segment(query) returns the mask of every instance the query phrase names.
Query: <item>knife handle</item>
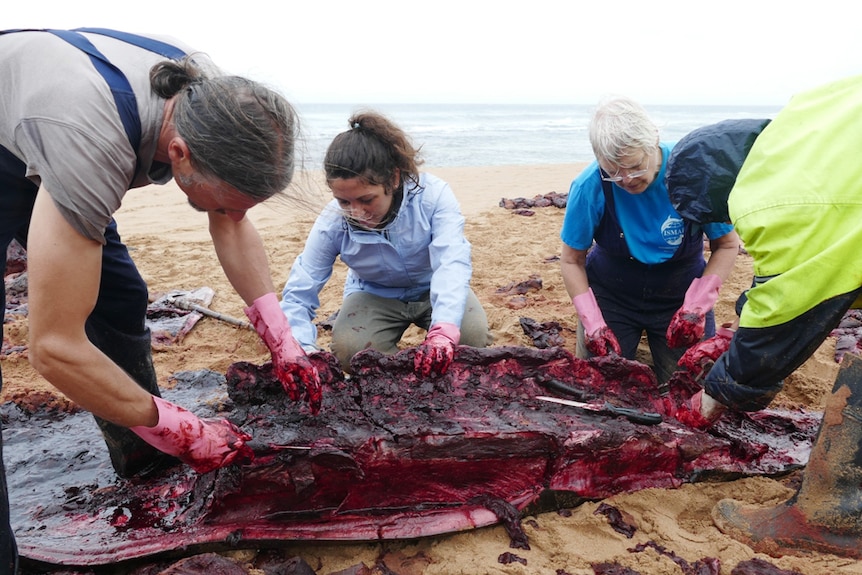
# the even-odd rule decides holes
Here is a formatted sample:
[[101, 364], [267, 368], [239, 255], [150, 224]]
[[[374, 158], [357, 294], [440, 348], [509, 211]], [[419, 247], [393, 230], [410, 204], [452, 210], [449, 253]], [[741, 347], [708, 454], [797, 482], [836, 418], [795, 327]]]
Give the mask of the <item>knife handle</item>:
[[603, 407], [606, 410], [615, 415], [622, 416], [634, 423], [649, 425], [654, 425], [662, 422], [662, 418], [661, 414], [653, 412], [644, 412], [629, 408], [619, 407], [606, 402]]
[[548, 379], [538, 382], [539, 384], [548, 389], [565, 395], [573, 398], [579, 401], [587, 401], [586, 395], [581, 391], [558, 380], [554, 379]]

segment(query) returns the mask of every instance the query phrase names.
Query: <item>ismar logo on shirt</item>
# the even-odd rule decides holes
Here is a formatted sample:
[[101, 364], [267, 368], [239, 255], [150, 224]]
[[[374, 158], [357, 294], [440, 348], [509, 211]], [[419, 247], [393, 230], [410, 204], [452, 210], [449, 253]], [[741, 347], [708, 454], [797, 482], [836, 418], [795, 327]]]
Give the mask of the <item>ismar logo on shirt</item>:
[[663, 223], [661, 227], [661, 234], [666, 243], [671, 246], [678, 246], [682, 243], [684, 234], [684, 222], [682, 219], [669, 216]]

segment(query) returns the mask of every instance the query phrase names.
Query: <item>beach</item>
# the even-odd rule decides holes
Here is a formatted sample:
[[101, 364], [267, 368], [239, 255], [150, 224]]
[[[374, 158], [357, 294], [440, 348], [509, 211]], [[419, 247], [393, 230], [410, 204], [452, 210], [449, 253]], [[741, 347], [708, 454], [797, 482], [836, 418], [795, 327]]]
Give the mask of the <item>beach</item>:
[[[721, 561], [720, 573], [729, 575], [738, 563], [758, 557], [786, 571], [804, 574], [862, 574], [862, 562], [814, 552], [776, 558], [754, 553], [749, 547], [721, 533], [713, 524], [709, 513], [718, 500], [729, 497], [756, 504], [778, 503], [792, 495], [801, 478], [799, 471], [782, 478], [744, 478], [726, 482], [688, 484], [676, 489], [649, 489], [615, 496], [603, 501], [619, 509], [636, 530], [631, 539], [615, 531], [604, 516], [594, 513], [601, 502], [587, 502], [575, 508], [523, 517], [531, 550], [509, 549], [509, 538], [501, 525], [413, 541], [347, 544], [297, 542], [279, 551], [285, 557], [300, 556], [319, 574], [332, 574], [363, 563], [370, 568], [379, 562], [398, 575], [507, 574], [594, 574], [596, 564], [614, 563], [645, 575], [685, 574], [679, 560], [689, 565], [712, 557]], [[499, 206], [499, 200], [567, 192], [570, 182], [586, 164], [564, 164], [435, 168], [427, 170], [451, 183], [466, 219], [465, 233], [473, 248], [473, 289], [488, 313], [495, 345], [533, 345], [520, 326], [519, 317], [561, 323], [566, 348], [574, 352], [576, 319], [559, 272], [560, 229], [565, 211], [554, 207], [535, 208], [532, 215], [520, 215]], [[120, 232], [149, 287], [152, 299], [162, 292], [208, 286], [216, 292], [210, 308], [223, 315], [244, 319], [243, 304], [225, 278], [208, 237], [206, 215], [194, 211], [174, 183], [129, 191], [116, 217]], [[276, 288], [279, 292], [319, 210], [329, 198], [316, 171], [299, 174], [291, 193], [298, 199], [270, 201], [248, 212], [264, 239]], [[172, 372], [207, 369], [223, 372], [236, 361], [266, 362], [270, 355], [255, 333], [213, 318], [203, 318], [179, 345], [156, 350], [154, 359], [160, 386], [169, 387]], [[785, 380], [785, 387], [771, 406], [776, 408], [820, 410], [839, 367], [834, 358], [834, 339], [830, 338], [803, 366]], [[24, 352], [3, 357], [3, 399], [34, 391], [55, 390], [32, 370]], [[751, 284], [751, 258], [742, 253], [731, 278], [724, 284], [715, 311], [718, 324], [733, 320], [736, 297]], [[345, 270], [340, 262], [321, 296], [318, 321], [339, 310]], [[535, 276], [541, 279], [542, 289], [517, 298], [500, 289]], [[4, 334], [10, 345], [26, 344], [26, 319], [7, 323]], [[245, 549], [228, 555], [247, 566], [254, 566], [261, 552]], [[425, 336], [423, 331], [411, 327], [402, 345], [416, 345]], [[501, 563], [499, 558], [510, 551], [526, 562]], [[318, 343], [326, 350], [329, 335], [322, 329]], [[656, 544], [638, 552], [635, 547], [648, 542]]]

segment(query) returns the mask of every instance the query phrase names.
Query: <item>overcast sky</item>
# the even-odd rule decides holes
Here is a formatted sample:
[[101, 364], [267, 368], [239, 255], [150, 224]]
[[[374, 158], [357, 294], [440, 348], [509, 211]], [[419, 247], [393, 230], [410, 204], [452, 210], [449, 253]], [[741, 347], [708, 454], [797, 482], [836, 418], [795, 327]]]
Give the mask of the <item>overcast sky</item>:
[[386, 103], [551, 103], [594, 104], [607, 93], [626, 94], [646, 104], [783, 104], [795, 93], [839, 78], [862, 73], [862, 23], [855, 3], [845, 0], [790, 2], [786, 0], [669, 0], [656, 2], [628, 0], [296, 0], [261, 2], [250, 0], [195, 0], [141, 3], [94, 0], [8, 0], [0, 13], [0, 24], [3, 28], [96, 26], [171, 35], [207, 53], [224, 69], [277, 86], [295, 103], [346, 103], [359, 106]]

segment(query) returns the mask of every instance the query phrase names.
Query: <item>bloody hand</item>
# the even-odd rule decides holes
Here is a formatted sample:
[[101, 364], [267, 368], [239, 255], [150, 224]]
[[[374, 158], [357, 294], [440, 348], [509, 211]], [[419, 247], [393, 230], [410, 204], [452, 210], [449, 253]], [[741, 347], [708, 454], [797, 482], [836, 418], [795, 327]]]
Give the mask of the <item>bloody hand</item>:
[[703, 390], [700, 390], [692, 397], [683, 401], [677, 405], [673, 405], [673, 402], [669, 399], [665, 399], [665, 414], [671, 416], [679, 422], [694, 428], [704, 430], [710, 428], [718, 418], [717, 416], [709, 419], [704, 416], [701, 411], [701, 403]]
[[322, 391], [318, 372], [300, 345], [292, 335], [289, 324], [274, 293], [268, 293], [255, 300], [252, 306], [245, 308], [246, 315], [271, 352], [274, 371], [289, 397], [294, 401], [299, 401], [305, 393], [307, 397], [311, 411], [316, 414], [320, 409], [322, 398]]
[[613, 353], [621, 356], [621, 348], [615, 336], [609, 327], [606, 325], [590, 334], [585, 332], [585, 346], [590, 353], [596, 356], [605, 356]]
[[711, 274], [694, 279], [687, 290], [682, 305], [670, 321], [666, 334], [666, 338], [670, 348], [676, 348], [689, 346], [697, 342], [703, 337], [705, 329], [706, 314], [713, 308], [718, 298], [722, 280], [716, 274]]
[[572, 301], [577, 311], [579, 320], [584, 330], [585, 346], [590, 353], [596, 356], [604, 356], [614, 353], [621, 356], [621, 348], [614, 334], [604, 319], [593, 292], [591, 288], [586, 292], [574, 297]]
[[421, 377], [427, 377], [432, 374], [441, 375], [447, 371], [454, 358], [454, 349], [460, 339], [460, 330], [456, 325], [442, 322], [432, 326], [427, 335], [425, 341], [416, 348], [414, 358], [414, 369]]
[[239, 464], [251, 462], [254, 458], [254, 453], [245, 443], [253, 438], [226, 420], [203, 420], [184, 408], [166, 401], [160, 397], [152, 396], [158, 412], [160, 421], [153, 427], [137, 426], [129, 428], [149, 444], [163, 452], [176, 457], [193, 468], [197, 473], [205, 473], [235, 463]]
[[[292, 355], [293, 352], [282, 349], [272, 350], [272, 359], [274, 372], [281, 383], [284, 390], [293, 401], [301, 400], [304, 391], [313, 414], [318, 413], [322, 402], [322, 391], [319, 374], [317, 370], [303, 350], [297, 345], [298, 350], [301, 355]], [[292, 336], [290, 340], [296, 343]]]
[[687, 347], [699, 341], [704, 336], [706, 317], [706, 312], [683, 312], [683, 310], [678, 310], [671, 320], [667, 330], [666, 336], [669, 348]]

